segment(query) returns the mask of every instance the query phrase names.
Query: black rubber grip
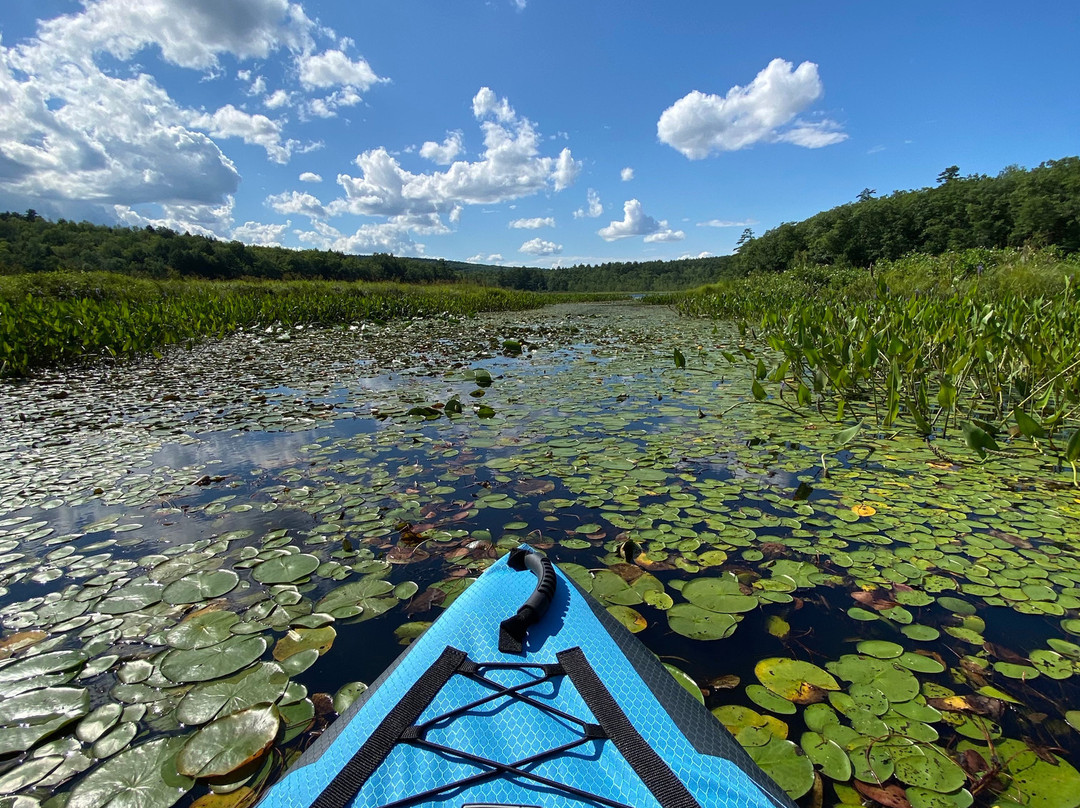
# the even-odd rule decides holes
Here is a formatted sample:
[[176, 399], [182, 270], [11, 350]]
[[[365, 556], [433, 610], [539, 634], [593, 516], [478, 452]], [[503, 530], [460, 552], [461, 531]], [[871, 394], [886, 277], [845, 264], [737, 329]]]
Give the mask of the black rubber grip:
[[551, 603], [555, 592], [557, 578], [553, 566], [547, 557], [523, 548], [517, 548], [512, 550], [508, 559], [508, 567], [518, 571], [528, 569], [537, 576], [537, 584], [533, 592], [513, 616], [500, 624], [499, 643], [499, 650], [505, 653], [523, 654], [523, 644], [528, 627], [534, 624], [545, 614]]

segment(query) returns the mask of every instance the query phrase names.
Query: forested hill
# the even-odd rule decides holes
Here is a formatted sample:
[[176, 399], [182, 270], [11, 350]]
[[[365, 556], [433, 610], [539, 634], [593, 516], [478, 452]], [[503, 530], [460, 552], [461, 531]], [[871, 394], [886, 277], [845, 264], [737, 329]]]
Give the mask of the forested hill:
[[250, 246], [156, 228], [105, 227], [84, 222], [48, 221], [33, 213], [0, 213], [0, 274], [57, 270], [114, 272], [152, 277], [325, 279], [420, 282], [468, 282], [539, 291], [664, 291], [691, 288], [723, 278], [758, 271], [780, 271], [799, 264], [839, 264], [859, 267], [917, 252], [931, 254], [974, 247], [1057, 246], [1065, 253], [1080, 252], [1080, 157], [1067, 157], [1027, 170], [1010, 166], [994, 177], [983, 175], [961, 176], [955, 165], [940, 173], [937, 186], [876, 197], [874, 189], [865, 189], [856, 201], [825, 211], [798, 223], [784, 223], [754, 239], [747, 233], [736, 255], [666, 261], [611, 263], [547, 269], [485, 266], [451, 261], [378, 254], [364, 256], [325, 251]]
[[1030, 171], [1010, 166], [994, 177], [983, 175], [960, 176], [958, 167], [952, 165], [939, 175], [937, 187], [898, 192], [876, 199], [873, 189], [864, 189], [857, 201], [825, 211], [798, 223], [785, 223], [742, 245], [738, 255], [739, 272], [780, 271], [797, 264], [844, 264], [857, 267], [870, 266], [874, 261], [895, 259], [910, 253], [940, 254], [947, 251], [979, 247], [1058, 246], [1065, 254], [1080, 251], [1080, 157], [1045, 162]]

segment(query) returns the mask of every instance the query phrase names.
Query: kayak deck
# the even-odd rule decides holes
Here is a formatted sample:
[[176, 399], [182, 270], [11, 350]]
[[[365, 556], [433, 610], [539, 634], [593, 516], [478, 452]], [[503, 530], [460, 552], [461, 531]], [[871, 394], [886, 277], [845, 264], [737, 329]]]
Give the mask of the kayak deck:
[[560, 572], [550, 608], [526, 634], [521, 655], [499, 652], [499, 626], [533, 591], [537, 578], [508, 566], [505, 557], [491, 567], [327, 730], [262, 801], [260, 808], [342, 808], [346, 806], [465, 805], [547, 806], [590, 805], [672, 808], [717, 806], [751, 808], [793, 805], [783, 792], [761, 772], [718, 721], [679, 685], [648, 650]]

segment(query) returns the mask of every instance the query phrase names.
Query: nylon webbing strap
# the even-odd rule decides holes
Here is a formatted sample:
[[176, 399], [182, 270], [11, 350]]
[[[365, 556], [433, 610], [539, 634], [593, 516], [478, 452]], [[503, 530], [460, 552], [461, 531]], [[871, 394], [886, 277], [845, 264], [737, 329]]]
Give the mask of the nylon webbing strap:
[[574, 686], [608, 737], [663, 808], [701, 808], [698, 802], [657, 753], [638, 733], [591, 666], [579, 646], [558, 652], [557, 657]]
[[385, 759], [407, 728], [415, 724], [421, 714], [458, 669], [467, 656], [463, 651], [447, 646], [436, 661], [413, 685], [398, 704], [386, 715], [381, 723], [311, 805], [311, 808], [345, 808], [356, 796], [366, 781]]

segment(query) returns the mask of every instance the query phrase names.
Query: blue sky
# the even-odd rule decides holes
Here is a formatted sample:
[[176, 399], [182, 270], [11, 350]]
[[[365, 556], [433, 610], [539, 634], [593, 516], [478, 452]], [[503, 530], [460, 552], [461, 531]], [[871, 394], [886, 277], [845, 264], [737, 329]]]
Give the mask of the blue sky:
[[943, 168], [956, 163], [965, 175], [1080, 154], [1080, 7], [1073, 2], [781, 2], [763, 3], [513, 0], [3, 0], [0, 15], [0, 208], [137, 226], [152, 224], [256, 243], [541, 266], [728, 254], [746, 226], [759, 232], [853, 199], [865, 187], [887, 192], [930, 185]]

